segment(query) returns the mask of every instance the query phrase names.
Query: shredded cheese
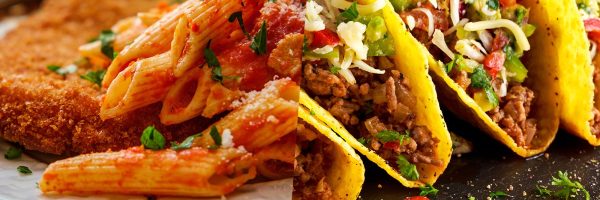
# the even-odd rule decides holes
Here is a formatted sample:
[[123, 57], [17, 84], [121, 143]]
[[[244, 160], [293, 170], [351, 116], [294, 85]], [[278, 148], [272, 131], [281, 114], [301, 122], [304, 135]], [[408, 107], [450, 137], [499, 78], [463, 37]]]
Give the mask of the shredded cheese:
[[469, 23], [469, 19], [465, 18], [461, 19], [458, 23], [458, 24], [455, 25], [444, 32], [444, 36], [445, 34], [446, 36], [451, 34], [455, 32], [456, 31], [458, 27], [463, 27], [468, 21]]
[[351, 22], [343, 22], [338, 25], [337, 29], [337, 33], [342, 41], [355, 52], [358, 59], [363, 60], [367, 58], [368, 49], [367, 45], [363, 44], [364, 34], [366, 30], [366, 25], [359, 22], [349, 21]]
[[361, 60], [354, 60], [353, 65], [362, 70], [370, 73], [379, 74], [384, 74], [385, 72], [384, 70], [376, 69], [370, 66]]
[[305, 14], [305, 30], [308, 31], [318, 31], [323, 30], [325, 29], [325, 25], [323, 21], [319, 15], [323, 8], [315, 2], [313, 1], [309, 1], [306, 3]]
[[526, 51], [530, 50], [530, 45], [528, 41], [527, 37], [519, 25], [510, 20], [506, 19], [500, 19], [496, 20], [484, 21], [474, 22], [470, 22], [464, 25], [464, 29], [467, 31], [474, 31], [490, 29], [502, 28], [506, 28], [512, 32], [516, 40], [518, 47]]
[[489, 6], [486, 4], [482, 7], [481, 12], [482, 13], [487, 16], [492, 16], [496, 15], [497, 11], [498, 10], [490, 10]]
[[222, 135], [222, 147], [227, 148], [233, 147], [234, 146], [232, 133], [231, 133], [230, 129], [224, 129]]
[[432, 43], [445, 53], [449, 58], [454, 59], [455, 55], [454, 54], [448, 47], [445, 41], [444, 34], [443, 35], [439, 29], [436, 29], [433, 34]]
[[[372, 3], [367, 5], [357, 5], [357, 9], [360, 15], [365, 15], [376, 12], [380, 10], [385, 7], [387, 1], [385, 0], [374, 0], [376, 1]], [[349, 8], [352, 4], [351, 2], [344, 0], [331, 0], [331, 3], [334, 7], [345, 10]]]
[[427, 33], [428, 31], [428, 36], [431, 37], [434, 31], [434, 24], [435, 24], [434, 20], [433, 15], [430, 10], [423, 8], [417, 8], [413, 10], [422, 12], [427, 16], [428, 20], [428, 28]]
[[313, 52], [319, 54], [324, 55], [322, 54], [326, 54], [332, 52], [334, 48], [334, 45], [326, 45], [326, 46], [319, 48], [314, 49]]
[[412, 31], [416, 25], [416, 22], [413, 16], [409, 15], [406, 18], [406, 23], [409, 29], [410, 30]]
[[498, 95], [499, 97], [503, 97], [507, 95], [507, 87], [508, 83], [507, 79], [506, 68], [503, 67], [500, 72], [500, 73], [502, 80], [502, 84], [500, 86], [499, 90], [495, 90], [498, 91]]
[[469, 43], [470, 42], [478, 49], [485, 54], [488, 54], [486, 50], [482, 45], [482, 44], [472, 39], [469, 39]]
[[437, 0], [429, 0], [429, 1], [432, 5], [433, 7], [437, 9], [438, 7]]
[[452, 22], [454, 26], [458, 25], [458, 24], [460, 20], [460, 0], [450, 0], [450, 17]]
[[472, 44], [469, 40], [465, 39], [461, 39], [463, 40], [458, 40], [455, 46], [455, 48], [460, 54], [468, 57], [479, 62], [482, 62], [485, 58], [485, 56], [476, 48], [470, 45]]
[[486, 50], [491, 51], [491, 49], [493, 41], [493, 36], [486, 30], [478, 30], [477, 33], [481, 42], [485, 48]]
[[597, 44], [593, 41], [590, 40], [590, 48], [591, 46], [590, 53], [590, 59], [592, 59], [593, 60], [597, 53]]

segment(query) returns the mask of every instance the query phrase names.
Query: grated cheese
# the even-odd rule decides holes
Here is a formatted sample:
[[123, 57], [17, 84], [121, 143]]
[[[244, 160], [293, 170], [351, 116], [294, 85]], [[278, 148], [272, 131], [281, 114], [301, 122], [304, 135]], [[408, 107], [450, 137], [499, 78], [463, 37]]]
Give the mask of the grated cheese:
[[417, 8], [413, 10], [415, 11], [419, 11], [423, 13], [427, 16], [428, 20], [428, 28], [427, 33], [428, 31], [428, 36], [432, 37], [434, 30], [434, 24], [435, 24], [434, 20], [433, 15], [430, 10], [423, 8]]
[[222, 147], [227, 148], [233, 147], [234, 146], [233, 141], [233, 137], [231, 133], [230, 129], [224, 129], [222, 135]]
[[464, 29], [467, 31], [474, 31], [490, 29], [502, 28], [506, 28], [512, 32], [516, 40], [516, 42], [519, 48], [526, 51], [530, 49], [530, 45], [528, 41], [527, 37], [519, 25], [512, 21], [507, 19], [497, 19], [499, 20], [494, 20], [474, 22], [470, 22], [464, 25]]
[[325, 29], [325, 25], [323, 21], [319, 15], [323, 8], [315, 2], [313, 1], [309, 1], [306, 3], [306, 7], [304, 11], [305, 13], [305, 30], [308, 31], [318, 31], [323, 30]]
[[454, 59], [455, 55], [454, 54], [448, 47], [445, 41], [444, 34], [443, 35], [439, 29], [436, 29], [433, 34], [432, 43], [445, 53], [448, 56], [452, 59]]
[[337, 33], [342, 41], [355, 52], [357, 59], [363, 60], [367, 58], [368, 49], [367, 45], [363, 44], [364, 34], [366, 30], [366, 25], [359, 22], [349, 21], [351, 22], [343, 22], [338, 25], [337, 29]]

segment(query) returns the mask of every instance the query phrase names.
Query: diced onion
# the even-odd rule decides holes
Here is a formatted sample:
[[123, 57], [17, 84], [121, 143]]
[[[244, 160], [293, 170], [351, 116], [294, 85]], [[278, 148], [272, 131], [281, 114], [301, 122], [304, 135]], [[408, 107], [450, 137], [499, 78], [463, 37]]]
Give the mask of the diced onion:
[[314, 49], [313, 52], [318, 54], [322, 54], [321, 55], [329, 53], [333, 51], [334, 47], [333, 45], [326, 45], [326, 46], [319, 48]]
[[416, 23], [414, 17], [413, 17], [410, 15], [409, 14], [406, 18], [406, 23], [408, 26], [409, 30], [411, 30], [412, 31], [416, 25]]
[[472, 44], [469, 40], [463, 39], [462, 40], [458, 40], [455, 46], [455, 49], [461, 54], [479, 62], [482, 62], [485, 58], [485, 56], [476, 48], [470, 45]]
[[460, 0], [450, 0], [450, 17], [453, 24], [455, 26], [459, 23], [460, 17], [460, 13], [459, 15], [460, 9]]
[[343, 69], [348, 69], [352, 63], [352, 62], [354, 59], [354, 53], [350, 48], [346, 46], [345, 48], [344, 57], [341, 64], [340, 63], [340, 68]]
[[503, 97], [507, 95], [507, 88], [508, 84], [506, 72], [506, 68], [503, 67], [500, 72], [500, 73], [502, 80], [502, 84], [501, 84], [499, 89], [495, 91], [498, 91], [498, 95], [499, 97]]
[[314, 1], [309, 1], [306, 3], [305, 14], [305, 30], [308, 31], [319, 31], [325, 29], [325, 25], [319, 14], [323, 9], [323, 8]]
[[489, 6], [486, 4], [482, 7], [481, 11], [484, 15], [488, 16], [492, 16], [496, 14], [497, 12], [497, 10], [490, 10]]
[[458, 27], [463, 27], [468, 21], [469, 23], [469, 19], [468, 18], [464, 18], [462, 19], [458, 22], [459, 23], [455, 25], [444, 32], [444, 36], [445, 34], [446, 36], [451, 34], [456, 31]]
[[513, 34], [516, 40], [517, 44], [519, 48], [526, 51], [530, 49], [530, 45], [528, 41], [527, 37], [519, 25], [512, 21], [507, 19], [500, 19], [496, 20], [484, 21], [474, 22], [470, 22], [464, 25], [464, 29], [467, 31], [474, 31], [490, 29], [502, 28], [506, 28], [510, 30]]
[[[376, 12], [380, 10], [384, 7], [385, 7], [387, 1], [385, 0], [374, 0], [376, 1], [372, 3], [367, 5], [357, 5], [357, 9], [360, 15], [364, 15]], [[352, 4], [351, 2], [344, 0], [331, 0], [332, 5], [337, 8], [342, 9], [348, 9]]]
[[597, 45], [594, 41], [590, 41], [590, 48], [591, 46], [590, 53], [590, 59], [592, 59], [596, 56], [597, 52]]
[[485, 54], [487, 54], [487, 52], [483, 46], [482, 45], [482, 44], [472, 39], [469, 39], [469, 43], [470, 42], [477, 48], [482, 52]]
[[413, 10], [422, 12], [427, 16], [428, 20], [428, 36], [431, 37], [434, 31], [434, 26], [435, 24], [433, 15], [430, 10], [423, 8], [417, 8]]
[[433, 34], [432, 43], [445, 53], [448, 56], [452, 59], [454, 59], [455, 55], [454, 54], [448, 47], [445, 41], [444, 34], [438, 29], [436, 29]]
[[478, 31], [477, 32], [478, 36], [486, 50], [491, 51], [491, 49], [493, 41], [493, 36], [486, 30], [480, 30]]
[[358, 68], [364, 71], [375, 74], [384, 74], [385, 72], [384, 70], [376, 69], [370, 66], [361, 60], [354, 60], [353, 64]]
[[364, 34], [366, 30], [366, 25], [359, 22], [349, 21], [351, 22], [343, 22], [338, 25], [337, 29], [337, 33], [340, 37], [343, 42], [355, 52], [358, 59], [363, 60], [367, 58], [368, 46], [363, 44]]

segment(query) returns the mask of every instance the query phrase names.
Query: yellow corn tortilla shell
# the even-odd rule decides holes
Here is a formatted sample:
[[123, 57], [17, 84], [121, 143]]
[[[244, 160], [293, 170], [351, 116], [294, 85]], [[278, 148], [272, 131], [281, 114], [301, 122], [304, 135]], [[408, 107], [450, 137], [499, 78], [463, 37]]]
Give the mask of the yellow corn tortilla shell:
[[[583, 20], [580, 15], [575, 1], [561, 0], [553, 1], [541, 1], [547, 10], [553, 10], [561, 15], [548, 15], [551, 16], [560, 16], [558, 20], [554, 19], [556, 28], [556, 38], [554, 43], [559, 48], [561, 56], [558, 59], [559, 66], [558, 71], [559, 75], [560, 91], [559, 93], [561, 110], [560, 115], [561, 127], [571, 133], [586, 140], [592, 145], [596, 146], [600, 145], [600, 140], [592, 134], [589, 122], [593, 117], [592, 111], [593, 106], [600, 107], [599, 97], [594, 97], [594, 84], [598, 89], [599, 83], [593, 83], [593, 76], [594, 66], [590, 63], [591, 57], [588, 50], [590, 44], [583, 24]], [[600, 59], [598, 55], [592, 62], [596, 66], [600, 66]]]
[[[569, 40], [565, 38], [570, 34], [568, 29], [563, 30], [560, 26], [562, 19], [565, 8], [562, 3], [558, 3], [554, 0], [526, 0], [521, 1], [530, 11], [529, 22], [537, 26], [535, 33], [529, 39], [532, 49], [525, 53], [524, 63], [528, 70], [528, 77], [523, 84], [535, 92], [535, 98], [531, 110], [531, 116], [538, 120], [536, 136], [528, 147], [519, 147], [513, 139], [479, 107], [473, 99], [453, 80], [447, 74], [444, 69], [444, 65], [435, 60], [429, 53], [429, 62], [432, 76], [442, 103], [458, 116], [471, 123], [508, 147], [522, 157], [529, 157], [544, 152], [554, 139], [558, 129], [559, 121], [559, 85], [558, 81], [559, 77], [558, 69], [561, 63], [567, 63], [572, 61], [561, 57], [564, 51], [574, 51], [568, 47]], [[425, 49], [420, 43], [421, 49]]]
[[332, 191], [334, 199], [357, 199], [360, 193], [365, 177], [365, 168], [359, 155], [346, 143], [339, 137], [328, 127], [322, 122], [310, 115], [310, 113], [303, 106], [299, 106], [298, 114], [301, 119], [314, 127], [317, 131], [325, 136], [332, 141], [336, 145], [333, 152], [334, 158], [329, 158], [333, 164], [327, 172], [326, 180]]
[[394, 40], [396, 52], [394, 56], [394, 62], [400, 72], [410, 81], [411, 91], [415, 96], [417, 101], [413, 109], [416, 114], [416, 124], [426, 126], [431, 132], [433, 137], [440, 141], [435, 149], [437, 157], [441, 160], [443, 166], [437, 166], [422, 164], [417, 164], [417, 169], [420, 176], [418, 180], [412, 181], [405, 178], [393, 168], [381, 157], [363, 145], [346, 130], [343, 125], [339, 122], [327, 111], [320, 106], [303, 91], [300, 94], [300, 104], [307, 107], [313, 115], [323, 122], [332, 129], [351, 146], [383, 169], [391, 176], [407, 187], [420, 187], [426, 184], [433, 184], [447, 167], [451, 157], [452, 146], [450, 136], [445, 123], [438, 103], [436, 94], [433, 83], [428, 73], [427, 57], [424, 51], [408, 51], [419, 47], [418, 41], [414, 40], [410, 34], [404, 27], [400, 18], [393, 10], [390, 3], [383, 8], [383, 16], [386, 22], [388, 29]]

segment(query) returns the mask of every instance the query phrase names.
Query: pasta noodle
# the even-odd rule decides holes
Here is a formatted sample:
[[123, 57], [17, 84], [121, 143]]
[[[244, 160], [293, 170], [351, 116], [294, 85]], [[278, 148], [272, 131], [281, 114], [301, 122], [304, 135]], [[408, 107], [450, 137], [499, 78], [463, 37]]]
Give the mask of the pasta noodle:
[[144, 150], [141, 146], [117, 152], [98, 153], [83, 155], [55, 162], [49, 165], [39, 183], [39, 187], [43, 193], [56, 193], [61, 194], [105, 192], [127, 194], [141, 194], [170, 195], [200, 197], [219, 196], [230, 192], [247, 181], [255, 177], [256, 173], [255, 162], [250, 153], [240, 149], [230, 148], [220, 149], [215, 151], [199, 148], [194, 148], [178, 151], [168, 149], [159, 151]]
[[280, 179], [285, 178], [292, 177], [294, 170], [295, 154], [296, 134], [288, 134], [279, 140], [268, 146], [258, 150], [255, 156], [257, 159], [257, 169], [260, 175], [272, 179]]
[[114, 82], [108, 89], [100, 110], [100, 117], [103, 119], [113, 118], [121, 114], [158, 102], [162, 100], [175, 80], [173, 76], [172, 69], [169, 58], [169, 52], [149, 58], [140, 60], [133, 63], [118, 75]]

